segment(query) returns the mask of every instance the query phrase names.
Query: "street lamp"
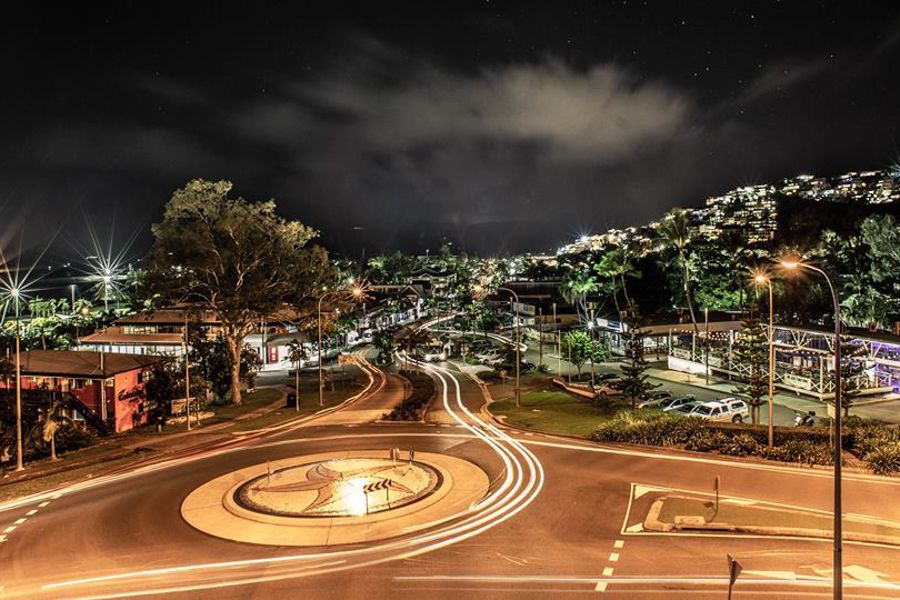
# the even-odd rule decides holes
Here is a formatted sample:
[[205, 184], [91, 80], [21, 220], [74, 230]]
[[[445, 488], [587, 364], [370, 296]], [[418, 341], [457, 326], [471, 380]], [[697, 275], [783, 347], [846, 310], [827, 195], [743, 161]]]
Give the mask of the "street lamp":
[[[516, 376], [515, 399], [517, 408], [521, 406], [520, 374], [520, 331], [518, 313], [519, 311], [518, 306], [519, 302], [518, 295], [511, 289], [504, 287], [500, 287], [497, 291], [503, 291], [511, 294], [514, 303], [515, 309], [513, 314], [515, 323], [516, 366], [515, 364]], [[472, 287], [477, 297], [486, 291], [484, 285], [477, 284]]]
[[840, 301], [837, 293], [828, 275], [821, 268], [793, 259], [780, 260], [781, 266], [788, 270], [806, 269], [819, 274], [824, 278], [829, 288], [833, 300], [834, 316], [834, 371], [835, 375], [834, 418], [835, 441], [834, 446], [834, 475], [833, 576], [833, 599], [841, 600], [842, 596], [842, 506], [841, 479], [842, 467], [841, 462], [842, 440], [841, 417], [841, 334]]
[[[344, 293], [349, 290], [333, 290], [324, 292], [319, 298], [317, 304], [318, 347], [317, 345], [318, 361], [318, 398], [320, 407], [324, 407], [323, 388], [322, 355], [322, 302], [327, 296]], [[363, 298], [365, 291], [364, 286], [356, 284], [352, 286], [349, 291], [352, 298], [358, 300]]]
[[11, 297], [15, 303], [16, 327], [15, 349], [16, 355], [16, 423], [17, 445], [17, 464], [16, 471], [24, 471], [23, 454], [22, 416], [21, 381], [20, 331], [20, 290], [14, 286], [9, 292]]
[[758, 285], [766, 285], [768, 289], [768, 305], [769, 309], [768, 332], [769, 359], [768, 376], [768, 447], [772, 449], [774, 442], [773, 415], [774, 379], [774, 370], [775, 366], [773, 330], [773, 292], [771, 279], [763, 273], [759, 273], [754, 276], [754, 282]]
[[511, 289], [504, 287], [500, 287], [497, 291], [504, 291], [510, 293], [514, 301], [514, 307], [513, 316], [515, 320], [515, 333], [516, 355], [516, 380], [515, 397], [516, 407], [520, 407], [521, 403], [520, 372], [520, 327], [518, 314], [519, 312], [519, 302], [518, 295]]

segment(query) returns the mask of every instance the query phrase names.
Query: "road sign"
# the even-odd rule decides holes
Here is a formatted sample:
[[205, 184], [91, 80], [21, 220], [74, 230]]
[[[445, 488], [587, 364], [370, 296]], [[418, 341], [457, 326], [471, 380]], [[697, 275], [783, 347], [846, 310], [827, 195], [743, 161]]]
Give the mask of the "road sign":
[[714, 480], [715, 500], [715, 511], [717, 515], [719, 509], [719, 505], [720, 483], [720, 476], [717, 475]]

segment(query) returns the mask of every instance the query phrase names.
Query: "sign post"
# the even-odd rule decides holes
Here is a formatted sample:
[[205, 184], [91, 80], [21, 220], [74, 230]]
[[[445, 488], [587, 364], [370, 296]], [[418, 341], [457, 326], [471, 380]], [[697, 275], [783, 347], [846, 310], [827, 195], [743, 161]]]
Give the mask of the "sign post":
[[741, 566], [729, 553], [727, 556], [728, 561], [729, 575], [728, 600], [731, 600], [732, 596], [732, 588], [742, 570]]
[[715, 500], [715, 511], [718, 515], [719, 507], [720, 485], [720, 476], [716, 475], [714, 482]]

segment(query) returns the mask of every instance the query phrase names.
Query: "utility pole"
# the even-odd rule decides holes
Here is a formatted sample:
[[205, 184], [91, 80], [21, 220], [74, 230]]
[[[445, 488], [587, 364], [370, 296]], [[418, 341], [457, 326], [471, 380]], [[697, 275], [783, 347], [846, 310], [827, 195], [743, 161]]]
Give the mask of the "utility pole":
[[542, 307], [539, 307], [539, 318], [538, 322], [539, 324], [538, 328], [539, 338], [539, 361], [538, 368], [540, 369], [543, 365], [543, 322]]

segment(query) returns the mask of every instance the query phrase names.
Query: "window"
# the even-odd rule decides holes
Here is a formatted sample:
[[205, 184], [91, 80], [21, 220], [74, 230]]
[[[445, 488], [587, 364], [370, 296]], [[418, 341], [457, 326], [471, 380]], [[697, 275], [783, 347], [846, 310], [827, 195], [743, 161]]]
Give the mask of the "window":
[[137, 383], [143, 383], [145, 379], [145, 373], [143, 370], [138, 372], [137, 377]]

